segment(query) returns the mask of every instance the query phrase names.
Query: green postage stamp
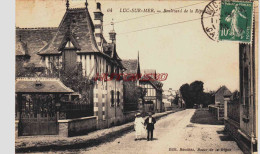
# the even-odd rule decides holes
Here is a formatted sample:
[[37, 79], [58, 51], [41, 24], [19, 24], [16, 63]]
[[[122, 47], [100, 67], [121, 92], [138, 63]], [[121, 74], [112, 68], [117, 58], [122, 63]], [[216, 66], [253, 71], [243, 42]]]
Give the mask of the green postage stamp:
[[219, 40], [239, 41], [240, 42], [251, 42], [251, 38], [252, 32], [251, 34], [252, 28], [252, 23], [253, 3], [251, 2], [228, 2], [222, 1], [221, 4], [220, 24], [219, 31]]

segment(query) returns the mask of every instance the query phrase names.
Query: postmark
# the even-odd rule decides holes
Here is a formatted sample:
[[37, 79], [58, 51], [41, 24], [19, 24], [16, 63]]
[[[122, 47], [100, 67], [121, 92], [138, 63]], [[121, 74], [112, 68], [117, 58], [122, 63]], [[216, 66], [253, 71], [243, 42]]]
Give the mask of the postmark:
[[220, 5], [221, 5], [220, 1], [213, 1], [206, 5], [206, 6], [202, 13], [201, 18], [201, 23], [204, 31], [211, 40], [216, 41], [218, 40], [219, 28], [220, 9]]
[[222, 1], [221, 4], [220, 22], [219, 29], [219, 40], [237, 41], [242, 42], [247, 42], [247, 43], [251, 42], [252, 28], [252, 24], [253, 2], [226, 2]]

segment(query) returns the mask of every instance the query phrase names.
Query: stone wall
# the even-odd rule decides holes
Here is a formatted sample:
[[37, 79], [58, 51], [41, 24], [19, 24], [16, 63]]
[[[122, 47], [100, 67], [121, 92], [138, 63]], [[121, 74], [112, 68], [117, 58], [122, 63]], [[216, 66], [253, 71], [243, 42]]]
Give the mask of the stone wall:
[[[224, 121], [225, 127], [225, 131], [231, 136], [232, 136], [237, 143], [240, 148], [243, 152], [243, 153], [248, 154], [252, 153], [251, 152], [251, 145], [250, 138], [246, 138], [242, 135], [241, 135], [240, 131], [241, 132], [239, 123], [238, 123], [235, 121], [231, 119], [225, 119]], [[254, 151], [256, 151], [257, 144], [254, 144]]]
[[119, 117], [115, 117], [104, 120], [98, 120], [97, 123], [97, 129], [102, 129], [111, 127], [120, 125], [124, 124], [128, 122], [134, 121], [135, 117], [135, 113], [136, 115], [137, 111], [132, 111], [130, 112], [124, 112], [122, 116]]
[[96, 130], [97, 126], [97, 118], [96, 116], [93, 116], [89, 117], [85, 117], [73, 119], [59, 120], [58, 119], [59, 127], [59, 136], [70, 137], [68, 136], [82, 135], [87, 134], [89, 132]]
[[225, 130], [236, 140], [238, 141], [240, 139], [240, 135], [238, 131], [239, 127], [239, 123], [238, 123], [233, 120], [230, 119], [226, 120], [225, 118], [224, 122], [225, 126]]

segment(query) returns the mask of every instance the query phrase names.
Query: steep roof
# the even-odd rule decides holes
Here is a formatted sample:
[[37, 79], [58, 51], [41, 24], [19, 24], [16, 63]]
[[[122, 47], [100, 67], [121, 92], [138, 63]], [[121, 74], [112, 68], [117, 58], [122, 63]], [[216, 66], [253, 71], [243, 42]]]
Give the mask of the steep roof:
[[154, 69], [144, 69], [141, 71], [145, 74], [156, 74], [156, 70]]
[[138, 60], [136, 59], [127, 59], [129, 60], [123, 59], [122, 62], [123, 65], [126, 69], [125, 73], [137, 73], [138, 65]]
[[60, 54], [61, 52], [59, 48], [62, 43], [63, 39], [66, 35], [69, 28], [71, 32], [71, 35], [77, 40], [75, 40], [78, 44], [80, 48], [79, 53], [94, 52], [100, 52], [97, 46], [94, 36], [94, 26], [91, 17], [87, 8], [69, 8], [66, 12], [60, 24], [56, 33], [50, 42], [41, 49], [38, 53], [39, 55], [54, 54]]
[[29, 56], [28, 51], [27, 44], [22, 41], [21, 42], [21, 37], [20, 35], [20, 39], [16, 40], [15, 55], [18, 56]]
[[145, 74], [143, 75], [148, 74], [152, 77], [153, 77], [154, 80], [156, 77], [156, 70], [154, 69], [145, 69], [141, 70], [142, 74]]
[[118, 55], [116, 49], [116, 44], [114, 43], [104, 43], [103, 46], [103, 52], [107, 55], [114, 60], [121, 61], [122, 61], [120, 57]]
[[220, 94], [224, 95], [224, 92], [226, 94], [230, 94], [231, 95], [232, 94], [230, 90], [224, 85], [225, 86], [221, 86], [213, 95]]
[[64, 85], [59, 79], [55, 78], [18, 78], [16, 79], [15, 88], [15, 92], [26, 93], [71, 93], [74, 91]]
[[[37, 68], [37, 66], [41, 66], [43, 64], [40, 64], [40, 57], [37, 53], [43, 46], [47, 44], [52, 37], [53, 37], [57, 30], [57, 28], [50, 27], [42, 28], [21, 28], [17, 27], [16, 30], [16, 55], [20, 55], [26, 53], [31, 56], [30, 59], [29, 63], [33, 63]], [[22, 52], [18, 47], [22, 45]], [[26, 48], [25, 46], [26, 44]]]
[[140, 82], [145, 82], [143, 83], [147, 82], [151, 83], [155, 89], [156, 88], [158, 90], [163, 91], [163, 88], [162, 90], [163, 83], [162, 83], [159, 81], [158, 81], [149, 75], [150, 76], [145, 76], [145, 75], [141, 77]]

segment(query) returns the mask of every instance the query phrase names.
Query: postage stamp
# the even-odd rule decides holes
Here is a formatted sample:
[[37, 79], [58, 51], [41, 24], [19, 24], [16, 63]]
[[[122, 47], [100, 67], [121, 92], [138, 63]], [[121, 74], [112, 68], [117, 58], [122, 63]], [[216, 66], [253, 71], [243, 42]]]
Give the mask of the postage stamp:
[[253, 3], [251, 2], [221, 2], [220, 20], [219, 31], [219, 40], [239, 41], [240, 42], [250, 42], [251, 40], [252, 23]]

